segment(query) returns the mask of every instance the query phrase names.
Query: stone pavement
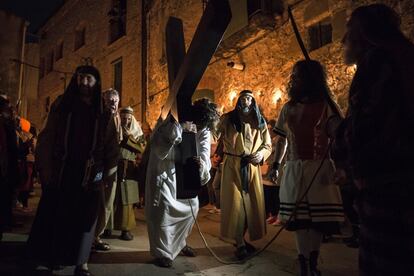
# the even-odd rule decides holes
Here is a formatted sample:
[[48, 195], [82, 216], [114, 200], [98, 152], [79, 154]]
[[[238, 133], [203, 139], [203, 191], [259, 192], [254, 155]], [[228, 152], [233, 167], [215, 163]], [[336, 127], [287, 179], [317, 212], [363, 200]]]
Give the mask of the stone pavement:
[[[137, 226], [132, 232], [135, 237], [133, 241], [123, 241], [118, 239], [119, 232], [115, 230], [113, 238], [104, 240], [111, 244], [112, 250], [107, 252], [97, 253], [92, 253], [89, 266], [92, 273], [97, 276], [162, 275], [218, 275], [222, 276], [231, 275], [278, 275], [282, 276], [297, 275], [295, 241], [292, 233], [284, 231], [271, 245], [271, 246], [258, 256], [242, 264], [225, 265], [216, 261], [205, 247], [196, 228], [194, 228], [188, 240], [188, 244], [197, 250], [198, 256], [194, 258], [180, 256], [175, 260], [172, 268], [160, 268], [152, 264], [152, 258], [149, 253], [149, 245], [143, 209], [136, 210]], [[358, 275], [357, 268], [357, 250], [349, 248], [342, 244], [339, 238], [332, 242], [323, 244], [320, 260], [320, 268], [324, 276], [349, 276]], [[23, 249], [34, 213], [17, 213], [17, 215], [19, 219], [24, 221], [24, 227], [14, 229], [12, 233], [6, 233], [0, 246], [0, 276], [19, 275], [19, 255]], [[198, 220], [202, 231], [205, 235], [209, 245], [220, 257], [228, 261], [234, 261], [233, 253], [235, 248], [229, 243], [219, 239], [219, 228], [220, 214], [210, 214], [204, 207], [199, 213]], [[268, 226], [268, 234], [264, 239], [253, 243], [257, 248], [262, 248], [276, 233], [279, 227]], [[74, 267], [68, 267], [63, 270], [54, 272], [54, 275], [72, 275]], [[35, 207], [38, 198], [31, 198], [31, 204]], [[32, 275], [46, 275], [40, 272]]]

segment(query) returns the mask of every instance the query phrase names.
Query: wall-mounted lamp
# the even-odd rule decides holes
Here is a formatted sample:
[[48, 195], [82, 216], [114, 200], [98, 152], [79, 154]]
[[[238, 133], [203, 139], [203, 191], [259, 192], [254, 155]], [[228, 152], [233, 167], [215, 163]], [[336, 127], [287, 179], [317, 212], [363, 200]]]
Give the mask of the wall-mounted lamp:
[[272, 102], [273, 104], [277, 104], [278, 102], [282, 97], [282, 91], [278, 88], [277, 88], [273, 91]]
[[234, 69], [241, 71], [243, 71], [245, 68], [245, 64], [243, 63], [236, 63], [232, 61], [231, 61], [227, 63], [227, 66]]

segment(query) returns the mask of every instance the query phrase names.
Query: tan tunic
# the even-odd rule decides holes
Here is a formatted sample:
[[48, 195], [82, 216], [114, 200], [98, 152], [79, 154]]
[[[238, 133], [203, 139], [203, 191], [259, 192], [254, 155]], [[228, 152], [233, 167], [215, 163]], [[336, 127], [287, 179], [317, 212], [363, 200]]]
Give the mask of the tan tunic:
[[221, 185], [221, 208], [222, 212], [221, 227], [221, 235], [226, 238], [233, 239], [239, 237], [243, 234], [246, 218], [249, 235], [251, 240], [256, 240], [262, 238], [266, 233], [264, 196], [260, 169], [260, 165], [255, 165], [249, 164], [249, 184], [247, 193], [242, 191], [240, 167], [240, 156], [247, 155], [257, 152], [262, 152], [265, 161], [271, 153], [271, 139], [267, 127], [259, 129], [252, 123], [246, 122], [242, 122], [242, 130], [239, 134], [229, 119], [229, 114], [224, 114], [219, 127], [219, 133], [223, 140], [225, 156], [224, 155]]

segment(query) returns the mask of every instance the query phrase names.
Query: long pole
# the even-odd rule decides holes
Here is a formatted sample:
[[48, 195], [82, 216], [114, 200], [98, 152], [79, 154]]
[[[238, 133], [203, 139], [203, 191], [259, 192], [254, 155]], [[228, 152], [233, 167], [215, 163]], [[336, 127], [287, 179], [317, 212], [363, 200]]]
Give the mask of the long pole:
[[[17, 98], [19, 103], [17, 113], [21, 115], [22, 110], [22, 105], [26, 105], [26, 99], [22, 99], [23, 89], [23, 79], [24, 67], [24, 63], [20, 63], [19, 72], [19, 81], [18, 96]], [[24, 61], [25, 57], [25, 39], [28, 23], [29, 22], [25, 21], [23, 23], [22, 38], [21, 53], [20, 58], [23, 62]], [[24, 117], [27, 114], [23, 114]], [[24, 104], [21, 103], [24, 101]]]
[[141, 0], [141, 119], [143, 123], [146, 123], [147, 99], [147, 9], [146, 0]]

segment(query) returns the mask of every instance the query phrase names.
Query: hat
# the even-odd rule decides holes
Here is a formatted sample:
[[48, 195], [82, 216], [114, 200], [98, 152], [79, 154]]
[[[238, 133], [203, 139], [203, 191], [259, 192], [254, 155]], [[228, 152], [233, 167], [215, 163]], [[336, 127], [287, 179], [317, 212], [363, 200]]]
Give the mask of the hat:
[[122, 113], [134, 114], [133, 113], [134, 110], [129, 106], [126, 106], [128, 107], [121, 108], [119, 112]]
[[253, 92], [250, 90], [243, 90], [239, 93], [239, 97], [247, 95], [248, 96], [254, 97], [253, 96]]

